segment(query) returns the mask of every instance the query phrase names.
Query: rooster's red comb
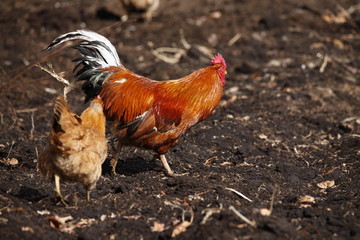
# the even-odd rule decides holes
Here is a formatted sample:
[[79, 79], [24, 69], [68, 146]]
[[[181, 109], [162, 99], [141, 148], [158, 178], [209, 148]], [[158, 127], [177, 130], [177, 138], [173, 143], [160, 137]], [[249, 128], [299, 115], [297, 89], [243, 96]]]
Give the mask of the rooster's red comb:
[[224, 59], [221, 54], [217, 53], [219, 54], [217, 54], [212, 58], [211, 62], [213, 65], [217, 64], [221, 64], [225, 66], [226, 68], [226, 64]]

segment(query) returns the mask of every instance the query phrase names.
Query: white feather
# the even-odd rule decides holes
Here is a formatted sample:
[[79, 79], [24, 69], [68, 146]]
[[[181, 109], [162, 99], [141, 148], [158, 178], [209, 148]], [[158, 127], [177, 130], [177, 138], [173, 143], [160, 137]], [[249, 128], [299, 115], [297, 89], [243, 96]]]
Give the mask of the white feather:
[[124, 78], [111, 82], [114, 83], [122, 83], [126, 82], [126, 79]]
[[105, 48], [101, 46], [97, 47], [103, 57], [107, 61], [110, 66], [121, 66], [121, 63], [115, 47], [111, 43], [107, 38], [95, 32], [87, 30], [77, 30], [76, 32], [88, 38], [87, 41], [98, 41], [104, 43], [110, 50], [110, 52]]
[[80, 39], [87, 41], [87, 42], [98, 41], [107, 46], [105, 47], [99, 44], [95, 45], [91, 45], [91, 48], [98, 50], [102, 57], [98, 58], [96, 62], [100, 64], [102, 67], [117, 66], [122, 66], [118, 55], [116, 49], [107, 38], [95, 32], [88, 30], [79, 30], [71, 32], [62, 35], [55, 39], [53, 42], [48, 48], [49, 49], [64, 42], [73, 40]]

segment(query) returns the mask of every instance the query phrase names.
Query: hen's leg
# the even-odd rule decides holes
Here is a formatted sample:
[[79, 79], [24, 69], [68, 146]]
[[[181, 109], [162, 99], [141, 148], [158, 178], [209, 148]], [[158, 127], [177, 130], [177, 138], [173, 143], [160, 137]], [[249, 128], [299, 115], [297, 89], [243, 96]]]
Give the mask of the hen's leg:
[[112, 159], [110, 161], [110, 165], [112, 168], [111, 172], [112, 172], [113, 175], [116, 175], [116, 167], [119, 157], [121, 150], [123, 145], [119, 142], [118, 141], [116, 149], [114, 149], [114, 144], [113, 147], [113, 151], [115, 152]]
[[91, 190], [90, 189], [86, 189], [86, 199], [89, 203], [90, 201], [90, 192]]
[[68, 204], [66, 203], [64, 198], [61, 193], [60, 188], [60, 176], [56, 174], [55, 173], [54, 179], [55, 177], [55, 185], [56, 197], [60, 199], [61, 203], [62, 203], [66, 206], [68, 206]]
[[161, 156], [160, 154], [160, 159], [164, 168], [165, 168], [165, 172], [168, 176], [173, 177], [186, 175], [188, 173], [178, 174], [174, 173], [171, 169], [168, 163], [164, 154], [162, 154]]

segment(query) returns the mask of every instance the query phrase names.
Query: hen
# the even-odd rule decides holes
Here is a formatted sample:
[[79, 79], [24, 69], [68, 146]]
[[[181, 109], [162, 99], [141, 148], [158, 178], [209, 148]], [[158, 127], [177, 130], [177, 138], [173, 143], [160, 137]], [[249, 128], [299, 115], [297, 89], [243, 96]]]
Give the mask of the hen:
[[57, 45], [70, 40], [79, 39], [84, 41], [72, 46], [80, 52], [82, 56], [74, 60], [77, 64], [75, 68], [77, 80], [85, 81], [82, 88], [86, 96], [86, 102], [99, 94], [103, 100], [105, 113], [108, 119], [113, 120], [112, 128], [118, 140], [118, 144], [111, 164], [114, 175], [119, 154], [123, 145], [130, 145], [153, 150], [157, 153], [165, 169], [167, 175], [176, 176], [169, 166], [165, 157], [170, 148], [174, 147], [184, 132], [197, 123], [208, 117], [218, 104], [222, 96], [222, 91], [225, 84], [226, 64], [222, 56], [218, 53], [211, 61], [212, 65], [196, 71], [180, 79], [164, 81], [155, 81], [132, 72], [122, 65], [115, 48], [105, 37], [94, 32], [86, 30], [79, 30], [58, 36], [47, 49], [51, 49]]
[[50, 133], [49, 144], [47, 148], [41, 153], [38, 159], [38, 167], [42, 174], [47, 177], [55, 180], [55, 191], [62, 202], [66, 205], [65, 201], [61, 194], [60, 187], [60, 182], [65, 181], [78, 182], [82, 184], [86, 190], [86, 199], [90, 201], [90, 192], [95, 186], [101, 175], [101, 166], [107, 155], [107, 144], [105, 136], [105, 126], [106, 120], [103, 112], [102, 101], [98, 98], [94, 98], [91, 102], [89, 107], [79, 116], [71, 112], [66, 102], [63, 97], [58, 97], [55, 104], [53, 121]]

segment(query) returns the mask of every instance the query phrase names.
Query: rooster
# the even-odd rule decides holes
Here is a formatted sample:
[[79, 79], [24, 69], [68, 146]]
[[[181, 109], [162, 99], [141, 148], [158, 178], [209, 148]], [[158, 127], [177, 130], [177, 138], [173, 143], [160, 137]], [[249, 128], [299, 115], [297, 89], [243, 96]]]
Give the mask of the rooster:
[[55, 104], [53, 120], [48, 147], [41, 153], [38, 159], [38, 167], [41, 173], [47, 177], [55, 180], [55, 190], [62, 203], [66, 204], [60, 190], [60, 182], [65, 181], [80, 182], [86, 190], [86, 199], [90, 202], [90, 192], [95, 186], [101, 175], [101, 166], [107, 155], [107, 144], [105, 136], [105, 128], [106, 120], [103, 112], [102, 101], [98, 98], [94, 98], [91, 102], [89, 107], [79, 116], [71, 112], [64, 98], [65, 97], [58, 97]]
[[78, 39], [83, 40], [71, 47], [79, 51], [82, 56], [74, 60], [77, 64], [74, 71], [78, 80], [84, 81], [82, 88], [86, 96], [85, 100], [87, 101], [98, 95], [103, 99], [104, 109], [107, 118], [113, 120], [112, 129], [118, 141], [114, 156], [111, 161], [112, 173], [115, 174], [116, 166], [122, 146], [127, 145], [136, 146], [155, 151], [160, 159], [167, 175], [172, 176], [179, 176], [171, 170], [166, 159], [165, 154], [178, 143], [179, 138], [192, 126], [208, 117], [216, 107], [220, 101], [225, 83], [226, 67], [225, 59], [219, 54], [215, 55], [211, 61], [212, 65], [196, 71], [180, 79], [163, 81], [156, 81], [134, 73], [122, 65], [115, 48], [108, 39], [94, 32], [87, 30], [78, 30], [60, 36], [53, 41], [46, 50], [50, 49], [66, 41]]

